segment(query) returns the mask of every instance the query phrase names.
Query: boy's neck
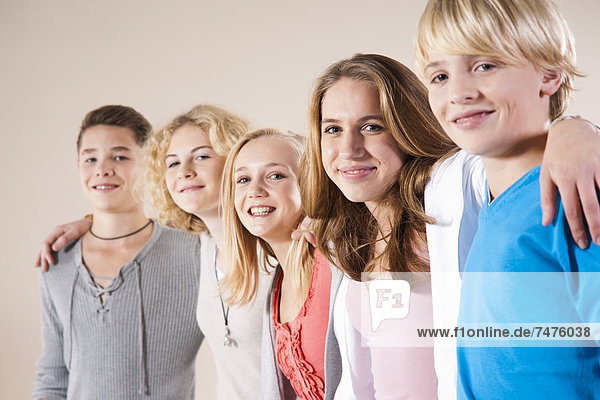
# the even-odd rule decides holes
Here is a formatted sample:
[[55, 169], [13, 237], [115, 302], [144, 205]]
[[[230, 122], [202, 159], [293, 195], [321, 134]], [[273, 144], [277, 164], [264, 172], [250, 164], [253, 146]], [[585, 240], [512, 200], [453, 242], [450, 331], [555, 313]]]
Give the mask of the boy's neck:
[[93, 222], [92, 227], [94, 234], [98, 235], [98, 236], [110, 238], [128, 234], [135, 231], [148, 223], [148, 217], [146, 217], [143, 211], [143, 207], [140, 207], [130, 210], [122, 212], [108, 212], [100, 210], [93, 210]]
[[525, 143], [521, 143], [517, 151], [512, 154], [499, 157], [481, 157], [485, 171], [488, 185], [491, 196], [490, 201], [498, 197], [512, 185], [533, 168], [541, 164], [545, 147], [547, 135], [541, 135]]

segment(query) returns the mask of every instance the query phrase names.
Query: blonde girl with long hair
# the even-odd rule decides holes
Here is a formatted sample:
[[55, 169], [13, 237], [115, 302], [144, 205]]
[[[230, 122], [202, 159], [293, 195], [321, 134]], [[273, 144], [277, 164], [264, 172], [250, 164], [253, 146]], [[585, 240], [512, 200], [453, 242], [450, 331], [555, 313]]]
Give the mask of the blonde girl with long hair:
[[325, 343], [329, 323], [330, 291], [339, 279], [339, 274], [329, 264], [319, 251], [313, 252], [304, 238], [298, 241], [291, 240], [291, 234], [304, 216], [297, 179], [300, 158], [305, 143], [301, 136], [274, 129], [261, 129], [244, 136], [233, 148], [226, 162], [223, 180], [223, 212], [226, 225], [226, 241], [231, 269], [221, 285], [231, 304], [245, 304], [255, 297], [260, 260], [265, 266], [271, 259], [277, 267], [267, 302], [263, 332], [263, 399], [289, 399], [297, 397], [308, 400], [322, 399], [325, 394]]

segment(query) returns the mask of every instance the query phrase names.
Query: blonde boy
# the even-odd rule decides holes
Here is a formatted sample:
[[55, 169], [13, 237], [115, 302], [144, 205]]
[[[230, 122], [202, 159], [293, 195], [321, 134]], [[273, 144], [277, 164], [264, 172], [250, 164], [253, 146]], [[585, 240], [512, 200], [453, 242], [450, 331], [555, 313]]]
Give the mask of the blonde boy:
[[[534, 323], [568, 322], [562, 319], [566, 314], [571, 322], [598, 322], [598, 280], [593, 273], [600, 270], [600, 247], [593, 244], [586, 250], [579, 249], [569, 233], [561, 204], [558, 216], [550, 226], [541, 226], [539, 174], [549, 123], [563, 114], [576, 75], [574, 41], [570, 30], [554, 4], [547, 0], [430, 0], [419, 22], [416, 53], [417, 67], [428, 85], [431, 108], [447, 133], [463, 150], [481, 157], [487, 177], [488, 198], [480, 213], [478, 229], [463, 274], [459, 323]], [[600, 398], [600, 376], [597, 347], [458, 347], [458, 398], [506, 398], [549, 399]], [[575, 287], [558, 280], [526, 280], [508, 284], [513, 272], [586, 273]], [[478, 272], [495, 272], [494, 279]], [[547, 305], [559, 307], [560, 313]]]

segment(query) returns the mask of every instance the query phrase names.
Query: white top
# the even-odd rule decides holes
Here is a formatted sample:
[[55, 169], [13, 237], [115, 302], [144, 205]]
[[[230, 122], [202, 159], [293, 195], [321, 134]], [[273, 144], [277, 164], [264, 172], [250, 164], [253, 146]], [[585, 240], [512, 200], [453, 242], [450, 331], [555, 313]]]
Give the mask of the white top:
[[352, 400], [371, 399], [375, 398], [372, 374], [370, 368], [371, 362], [369, 349], [365, 346], [361, 346], [361, 334], [353, 324], [348, 315], [346, 308], [346, 302], [348, 287], [350, 280], [345, 274], [342, 280], [335, 300], [333, 314], [333, 324], [334, 332], [339, 344], [342, 364], [342, 372], [340, 381], [335, 394], [334, 400]]
[[[457, 327], [460, 298], [461, 282], [460, 272], [463, 268], [477, 228], [479, 211], [485, 199], [485, 177], [482, 163], [479, 157], [470, 155], [463, 151], [459, 152], [439, 165], [433, 174], [425, 190], [425, 203], [426, 213], [436, 219], [436, 223], [426, 225], [432, 285], [434, 328], [451, 328]], [[438, 397], [442, 400], [456, 400], [457, 371], [456, 342], [454, 338], [435, 339], [434, 355], [435, 359], [435, 368], [438, 380]]]
[[201, 234], [201, 261], [200, 286], [196, 316], [198, 324], [210, 346], [214, 359], [217, 372], [217, 398], [221, 400], [229, 399], [254, 400], [261, 397], [261, 379], [260, 374], [261, 360], [262, 317], [269, 288], [271, 277], [260, 268], [258, 292], [254, 302], [247, 305], [236, 307], [231, 307], [227, 314], [227, 304], [224, 303], [231, 338], [234, 343], [230, 346], [224, 346], [225, 330], [224, 314], [218, 292], [217, 279], [215, 271], [215, 243], [213, 238], [207, 234]]

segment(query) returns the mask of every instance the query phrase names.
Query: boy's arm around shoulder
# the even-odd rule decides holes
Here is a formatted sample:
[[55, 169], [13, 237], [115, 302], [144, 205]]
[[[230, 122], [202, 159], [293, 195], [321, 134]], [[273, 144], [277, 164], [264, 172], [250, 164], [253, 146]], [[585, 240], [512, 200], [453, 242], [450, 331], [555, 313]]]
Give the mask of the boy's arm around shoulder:
[[[572, 235], [579, 247], [584, 248], [590, 243], [588, 236], [588, 230], [594, 243], [600, 246], [600, 206], [597, 195], [597, 191], [600, 187], [600, 129], [592, 123], [581, 118], [565, 117], [554, 122], [551, 126], [543, 158], [540, 176], [540, 185], [543, 217], [542, 222], [545, 226], [552, 222], [556, 214], [557, 188], [563, 202], [565, 213]], [[587, 223], [587, 230], [584, 222], [584, 216]]]

